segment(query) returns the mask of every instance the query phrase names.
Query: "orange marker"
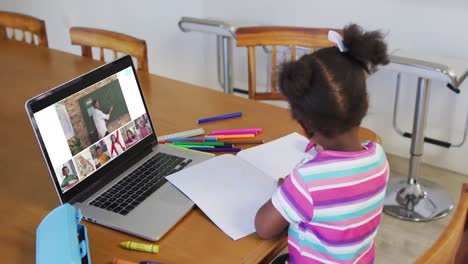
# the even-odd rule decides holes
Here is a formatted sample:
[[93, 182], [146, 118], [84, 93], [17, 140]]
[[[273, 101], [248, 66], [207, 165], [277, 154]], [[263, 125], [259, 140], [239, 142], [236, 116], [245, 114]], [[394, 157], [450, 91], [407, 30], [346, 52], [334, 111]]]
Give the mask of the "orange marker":
[[118, 258], [114, 258], [113, 262], [111, 263], [114, 264], [139, 264], [136, 262], [134, 262]]
[[242, 138], [254, 138], [255, 136], [255, 134], [240, 134], [236, 135], [214, 135], [209, 137], [215, 137], [219, 140], [220, 139], [225, 139]]

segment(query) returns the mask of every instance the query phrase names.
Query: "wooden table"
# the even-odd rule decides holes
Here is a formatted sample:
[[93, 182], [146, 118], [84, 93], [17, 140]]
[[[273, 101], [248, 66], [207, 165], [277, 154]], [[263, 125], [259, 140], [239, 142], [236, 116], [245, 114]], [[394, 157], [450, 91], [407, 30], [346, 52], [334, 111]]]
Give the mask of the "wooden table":
[[[58, 198], [52, 184], [24, 108], [25, 101], [31, 97], [99, 66], [101, 62], [50, 49], [30, 46], [22, 44], [0, 42], [0, 101], [1, 138], [0, 159], [1, 178], [0, 187], [0, 228], [0, 254], [3, 263], [33, 263], [35, 259], [35, 231], [40, 222], [48, 212], [59, 205]], [[143, 241], [134, 237], [87, 222], [91, 254], [93, 263], [110, 263], [115, 256], [134, 261], [147, 260], [155, 260], [165, 263], [249, 263], [268, 262], [287, 244], [285, 236], [276, 241], [262, 241], [254, 234], [237, 241], [232, 240], [220, 230], [198, 209], [194, 209], [158, 242], [162, 251], [157, 255], [120, 249], [118, 243], [126, 240]], [[217, 122], [208, 123], [201, 126], [207, 131], [222, 129], [249, 127], [262, 127], [264, 131], [262, 138], [268, 141], [301, 129], [291, 118], [290, 113], [285, 109], [253, 101], [146, 73], [139, 73], [139, 77], [156, 130], [159, 135], [191, 129], [198, 127], [194, 120], [199, 118], [239, 111], [243, 112], [243, 117]], [[366, 130], [362, 130], [362, 137], [367, 138]]]

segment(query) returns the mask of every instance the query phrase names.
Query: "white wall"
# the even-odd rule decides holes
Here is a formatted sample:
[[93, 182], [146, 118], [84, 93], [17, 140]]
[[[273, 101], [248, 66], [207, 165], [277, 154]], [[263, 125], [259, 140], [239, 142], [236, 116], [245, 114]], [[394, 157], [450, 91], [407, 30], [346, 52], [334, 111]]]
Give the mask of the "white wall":
[[[220, 90], [216, 76], [215, 37], [194, 33], [182, 33], [176, 24], [182, 16], [218, 18], [242, 25], [279, 25], [340, 28], [351, 22], [358, 23], [366, 29], [381, 29], [388, 34], [386, 38], [391, 50], [399, 48], [433, 55], [451, 57], [468, 61], [468, 40], [466, 15], [468, 10], [468, 5], [465, 0], [415, 0], [411, 1], [397, 0], [324, 1], [312, 0], [281, 1], [277, 0], [238, 1], [214, 0], [194, 0], [172, 1], [151, 0], [133, 1], [92, 0], [74, 1], [46, 0], [39, 1], [27, 0], [0, 0], [0, 9], [29, 14], [46, 20], [50, 47], [79, 54], [79, 49], [70, 45], [68, 31], [70, 26], [88, 26], [112, 30], [132, 35], [147, 40], [149, 51], [150, 72], [176, 79]], [[392, 129], [392, 120], [395, 74], [387, 71], [380, 71], [369, 78], [368, 87], [371, 99], [371, 108], [363, 125], [377, 132], [383, 138], [386, 152], [408, 157], [410, 141], [399, 136]], [[427, 135], [457, 143], [461, 137], [468, 105], [467, 94], [468, 84], [464, 84], [460, 95], [453, 94], [439, 82], [433, 82], [427, 130]], [[426, 144], [423, 158], [425, 162], [467, 174], [468, 170], [468, 144], [460, 149], [446, 149]], [[401, 96], [399, 121], [404, 130], [410, 131], [412, 126], [416, 81], [413, 76], [404, 76]], [[234, 65], [235, 87], [247, 89], [246, 50], [234, 48]]]

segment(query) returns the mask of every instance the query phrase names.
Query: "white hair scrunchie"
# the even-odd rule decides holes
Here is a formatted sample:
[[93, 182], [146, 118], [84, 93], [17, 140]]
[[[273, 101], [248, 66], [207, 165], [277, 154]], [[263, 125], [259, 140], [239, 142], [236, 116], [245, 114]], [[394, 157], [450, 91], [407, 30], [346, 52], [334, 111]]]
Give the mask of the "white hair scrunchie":
[[349, 51], [348, 50], [348, 48], [344, 45], [342, 36], [337, 32], [332, 30], [331, 29], [328, 33], [328, 40], [336, 44], [341, 53]]

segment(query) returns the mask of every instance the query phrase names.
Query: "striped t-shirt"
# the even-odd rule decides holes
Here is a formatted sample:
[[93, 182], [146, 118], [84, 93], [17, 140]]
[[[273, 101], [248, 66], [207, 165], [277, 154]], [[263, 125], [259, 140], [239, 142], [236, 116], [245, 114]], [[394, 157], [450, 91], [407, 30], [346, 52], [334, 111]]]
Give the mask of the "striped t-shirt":
[[375, 254], [374, 241], [381, 218], [384, 196], [389, 173], [389, 168], [384, 151], [380, 145], [370, 141], [362, 143], [363, 151], [347, 152], [324, 150], [318, 152], [314, 158], [303, 160], [291, 173], [285, 180], [272, 197], [272, 204], [289, 223], [288, 237], [289, 263], [373, 263]]

